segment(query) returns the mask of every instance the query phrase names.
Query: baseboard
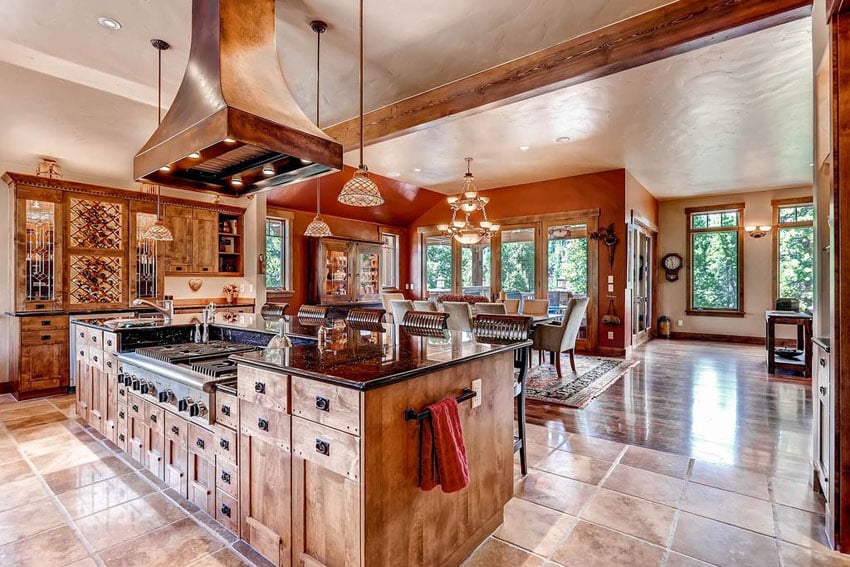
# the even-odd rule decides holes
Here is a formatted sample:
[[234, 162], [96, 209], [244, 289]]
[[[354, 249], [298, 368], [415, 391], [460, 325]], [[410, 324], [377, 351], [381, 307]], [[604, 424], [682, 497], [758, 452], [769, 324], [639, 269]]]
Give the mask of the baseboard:
[[[712, 334], [706, 333], [697, 333], [679, 332], [673, 331], [670, 337], [675, 340], [682, 340], [705, 341], [753, 345], [765, 345], [765, 337]], [[782, 339], [778, 338], [776, 341], [777, 346], [781, 346], [796, 347], [796, 339]]]
[[612, 357], [617, 358], [624, 358], [626, 355], [626, 348], [606, 347], [598, 346], [595, 350], [595, 354], [602, 356]]
[[13, 389], [13, 387], [12, 382], [0, 382], [0, 394], [3, 394], [12, 393]]

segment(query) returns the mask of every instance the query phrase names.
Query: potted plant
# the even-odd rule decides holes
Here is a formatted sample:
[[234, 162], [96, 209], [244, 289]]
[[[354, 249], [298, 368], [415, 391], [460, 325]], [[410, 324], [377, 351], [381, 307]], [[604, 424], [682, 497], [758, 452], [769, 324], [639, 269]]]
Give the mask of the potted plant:
[[225, 296], [227, 304], [232, 304], [238, 298], [239, 290], [239, 286], [235, 284], [228, 284], [223, 287], [223, 292]]

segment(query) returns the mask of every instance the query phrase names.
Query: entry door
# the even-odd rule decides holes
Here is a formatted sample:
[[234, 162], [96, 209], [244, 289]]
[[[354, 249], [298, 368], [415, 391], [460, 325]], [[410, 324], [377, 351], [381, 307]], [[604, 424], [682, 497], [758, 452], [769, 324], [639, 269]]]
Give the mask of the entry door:
[[632, 344], [637, 345], [647, 340], [654, 321], [654, 306], [652, 302], [653, 290], [652, 266], [654, 265], [654, 234], [639, 225], [633, 225], [631, 243], [631, 263], [633, 271], [632, 278]]

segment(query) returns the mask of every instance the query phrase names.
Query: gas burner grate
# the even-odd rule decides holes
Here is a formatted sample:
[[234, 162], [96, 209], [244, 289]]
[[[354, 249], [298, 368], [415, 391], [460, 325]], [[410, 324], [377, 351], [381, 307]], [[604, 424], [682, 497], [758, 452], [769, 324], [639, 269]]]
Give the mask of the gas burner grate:
[[216, 359], [194, 362], [190, 366], [192, 370], [208, 376], [216, 378], [236, 374], [236, 363], [232, 362], [225, 358], [218, 358]]
[[187, 343], [138, 348], [135, 352], [143, 356], [170, 363], [187, 362], [214, 357], [220, 357], [234, 353], [255, 350], [253, 346], [225, 341], [212, 341], [205, 344]]

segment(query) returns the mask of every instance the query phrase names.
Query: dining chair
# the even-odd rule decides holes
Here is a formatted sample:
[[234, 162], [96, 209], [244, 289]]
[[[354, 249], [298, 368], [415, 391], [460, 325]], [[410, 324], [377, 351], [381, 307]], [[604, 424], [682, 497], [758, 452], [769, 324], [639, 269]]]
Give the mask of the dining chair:
[[522, 304], [522, 314], [527, 315], [539, 316], [540, 315], [548, 315], [549, 301], [548, 299], [525, 299]]
[[390, 304], [393, 321], [398, 324], [402, 322], [405, 314], [409, 311], [413, 310], [413, 303], [409, 300], [402, 299], [400, 300], [394, 300], [390, 301]]
[[508, 298], [502, 301], [505, 307], [506, 314], [518, 314], [519, 310], [520, 303], [520, 299], [514, 299]]
[[454, 331], [472, 331], [472, 312], [470, 304], [466, 302], [448, 302], [443, 302], [444, 311], [449, 314], [448, 325], [448, 329]]
[[289, 303], [281, 303], [267, 302], [262, 307], [260, 311], [261, 317], [264, 319], [279, 319], [284, 316], [289, 307]]
[[406, 330], [438, 331], [441, 333], [447, 329], [447, 321], [449, 314], [444, 312], [411, 310], [406, 312], [401, 320], [400, 326]]
[[554, 353], [557, 376], [562, 377], [560, 354], [568, 351], [570, 358], [571, 371], [576, 372], [574, 353], [576, 341], [583, 317], [589, 301], [587, 297], [575, 298], [570, 299], [562, 318], [561, 323], [557, 324], [540, 324], [535, 327], [533, 338], [534, 343], [532, 348], [540, 351], [540, 357], [544, 351]]
[[490, 303], [482, 302], [475, 305], [475, 310], [476, 314], [487, 314], [506, 315], [507, 313], [506, 305], [503, 303]]
[[434, 312], [438, 311], [436, 304], [430, 300], [414, 300], [413, 303], [414, 309], [418, 311], [430, 311]]
[[359, 324], [363, 323], [372, 324], [378, 324], [383, 322], [386, 311], [383, 309], [367, 309], [355, 308], [349, 310], [345, 319], [347, 323], [354, 323]]
[[310, 305], [302, 305], [299, 309], [297, 315], [298, 319], [325, 319], [328, 311], [328, 306]]
[[381, 298], [383, 307], [387, 313], [387, 318], [388, 322], [392, 322], [392, 309], [391, 302], [397, 300], [404, 300], [405, 298], [404, 294], [399, 292], [386, 292], [381, 294]]
[[[487, 314], [478, 314], [473, 321], [473, 333], [477, 341], [485, 343], [489, 340], [518, 342], [527, 340], [529, 335], [531, 318], [526, 316]], [[521, 475], [527, 475], [526, 408], [526, 382], [530, 347], [524, 347], [514, 351], [514, 397], [516, 401], [517, 423], [517, 434], [514, 440], [514, 452], [520, 452]]]

